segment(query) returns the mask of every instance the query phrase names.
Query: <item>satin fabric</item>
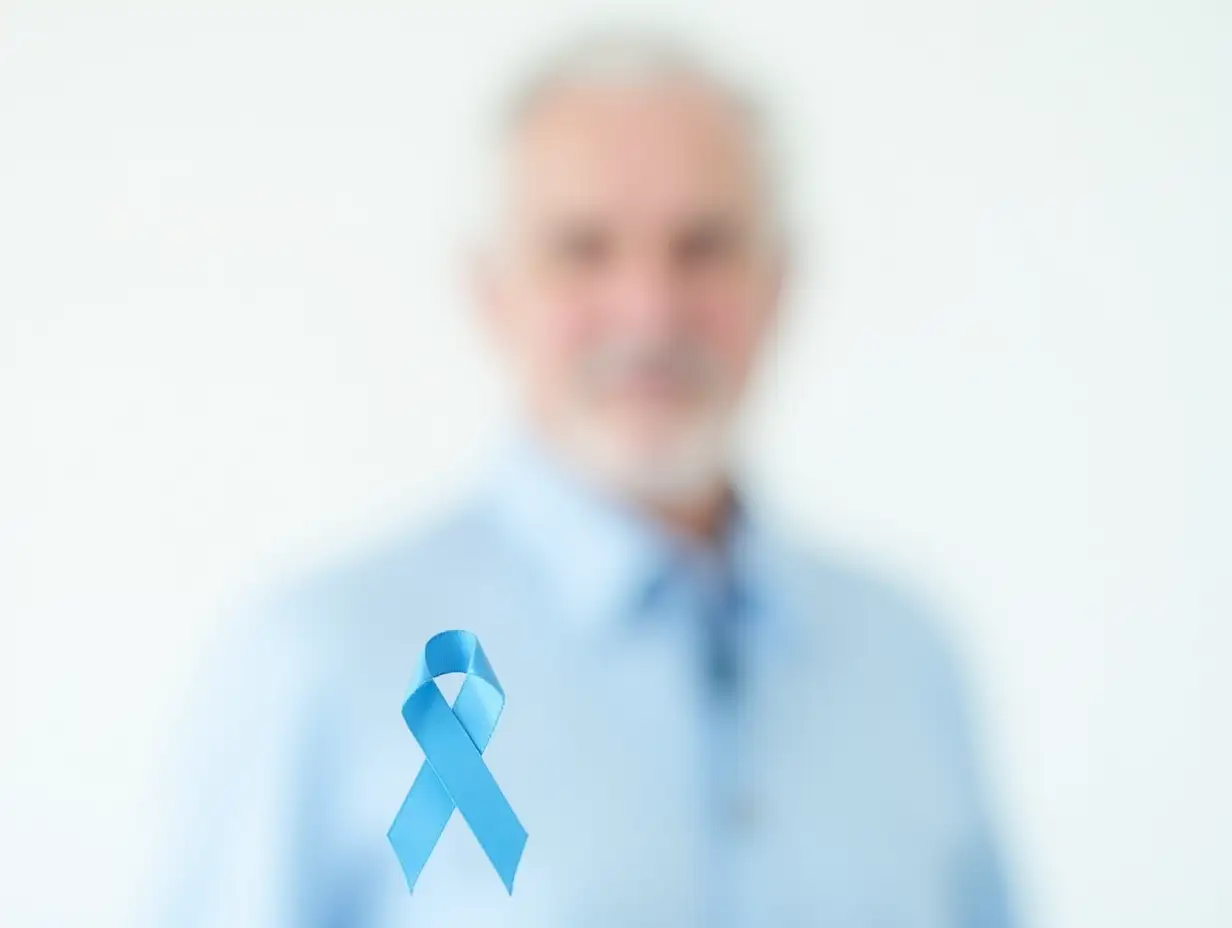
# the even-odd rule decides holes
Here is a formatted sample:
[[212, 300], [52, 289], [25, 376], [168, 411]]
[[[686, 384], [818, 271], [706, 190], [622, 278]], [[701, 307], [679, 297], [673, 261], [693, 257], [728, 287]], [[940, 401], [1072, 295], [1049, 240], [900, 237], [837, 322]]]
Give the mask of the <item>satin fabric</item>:
[[[387, 834], [412, 892], [420, 875], [455, 808], [459, 810], [510, 894], [528, 836], [481, 756], [491, 738], [505, 702], [505, 694], [475, 634], [461, 629], [440, 632], [428, 640], [402, 709], [403, 719], [425, 754], [425, 761]], [[463, 673], [467, 675], [451, 708], [434, 679], [451, 673]]]

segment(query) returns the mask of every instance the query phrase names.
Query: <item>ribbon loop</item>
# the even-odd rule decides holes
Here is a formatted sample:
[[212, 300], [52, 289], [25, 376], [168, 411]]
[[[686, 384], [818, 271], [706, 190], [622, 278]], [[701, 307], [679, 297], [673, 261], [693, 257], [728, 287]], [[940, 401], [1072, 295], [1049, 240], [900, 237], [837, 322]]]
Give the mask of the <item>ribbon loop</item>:
[[[387, 834], [412, 891], [455, 807], [460, 812], [509, 892], [528, 836], [482, 758], [504, 706], [505, 694], [475, 634], [453, 629], [429, 638], [402, 710], [403, 719], [425, 754], [425, 761]], [[452, 708], [442, 694], [434, 679], [449, 672], [467, 674]]]

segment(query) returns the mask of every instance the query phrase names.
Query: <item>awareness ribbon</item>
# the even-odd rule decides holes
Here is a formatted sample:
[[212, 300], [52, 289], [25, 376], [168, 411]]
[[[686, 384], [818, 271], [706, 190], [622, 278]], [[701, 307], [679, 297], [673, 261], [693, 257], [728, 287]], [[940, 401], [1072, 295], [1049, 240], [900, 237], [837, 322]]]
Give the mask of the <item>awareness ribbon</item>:
[[[411, 891], [456, 806], [509, 892], [528, 836], [481, 756], [492, 735], [505, 702], [504, 692], [476, 636], [469, 631], [453, 630], [437, 633], [428, 642], [402, 708], [403, 719], [425, 754], [425, 761], [387, 833]], [[451, 708], [434, 679], [447, 673], [465, 673], [465, 679]]]

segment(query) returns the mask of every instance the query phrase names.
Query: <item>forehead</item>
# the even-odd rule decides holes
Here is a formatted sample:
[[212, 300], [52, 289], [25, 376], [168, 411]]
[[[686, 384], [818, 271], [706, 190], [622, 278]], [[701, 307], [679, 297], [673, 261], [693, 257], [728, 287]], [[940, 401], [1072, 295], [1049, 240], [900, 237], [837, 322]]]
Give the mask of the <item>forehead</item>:
[[523, 219], [582, 211], [617, 217], [659, 220], [698, 210], [751, 208], [757, 196], [758, 179], [752, 141], [745, 118], [733, 104], [714, 91], [689, 80], [662, 80], [650, 84], [622, 86], [587, 85], [559, 88], [537, 102], [524, 119], [510, 146], [510, 191], [515, 211]]

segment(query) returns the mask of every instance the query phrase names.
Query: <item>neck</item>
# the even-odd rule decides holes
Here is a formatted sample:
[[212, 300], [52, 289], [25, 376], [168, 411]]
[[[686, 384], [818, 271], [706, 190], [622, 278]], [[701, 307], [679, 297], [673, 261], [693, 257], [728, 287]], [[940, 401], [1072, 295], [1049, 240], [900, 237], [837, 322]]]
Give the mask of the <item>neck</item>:
[[719, 547], [733, 506], [733, 495], [729, 484], [725, 481], [717, 483], [705, 493], [695, 498], [679, 502], [662, 500], [634, 501], [640, 509], [670, 532], [694, 544], [709, 548]]
[[535, 434], [578, 474], [596, 482], [666, 530], [690, 544], [704, 548], [721, 548], [723, 536], [736, 503], [731, 481], [725, 472], [716, 474], [706, 485], [681, 495], [648, 489], [643, 492], [631, 486], [621, 486], [621, 480], [605, 480], [577, 454], [577, 448], [571, 448], [549, 429], [531, 429]]

